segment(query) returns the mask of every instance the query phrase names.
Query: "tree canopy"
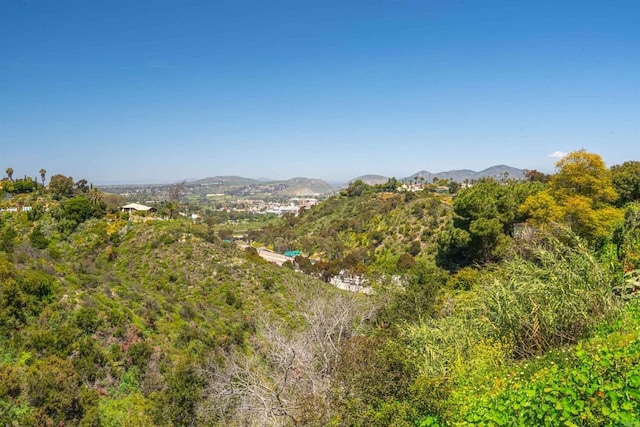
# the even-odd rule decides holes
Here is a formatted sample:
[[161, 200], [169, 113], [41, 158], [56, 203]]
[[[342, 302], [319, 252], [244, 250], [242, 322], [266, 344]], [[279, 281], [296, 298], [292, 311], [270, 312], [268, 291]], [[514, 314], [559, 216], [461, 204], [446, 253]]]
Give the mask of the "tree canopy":
[[68, 177], [61, 174], [56, 174], [50, 178], [49, 185], [49, 189], [55, 198], [70, 197], [73, 193], [74, 182], [72, 177]]
[[590, 240], [598, 239], [609, 235], [623, 219], [623, 213], [614, 207], [613, 203], [618, 199], [618, 195], [614, 187], [611, 174], [601, 157], [597, 154], [580, 150], [571, 153], [557, 163], [557, 173], [551, 177], [548, 188], [544, 191], [529, 197], [520, 208], [520, 212], [527, 216], [532, 224], [539, 226], [554, 222], [564, 222], [580, 235]]
[[618, 204], [623, 205], [627, 203], [640, 201], [640, 161], [627, 161], [620, 165], [616, 165], [611, 168], [612, 180], [612, 184], [619, 195]]
[[485, 263], [499, 259], [509, 243], [510, 237], [513, 232], [513, 223], [523, 219], [519, 213], [518, 208], [528, 196], [539, 193], [545, 186], [539, 182], [525, 182], [503, 183], [490, 179], [486, 179], [469, 188], [461, 191], [454, 200], [454, 215], [453, 228], [442, 233], [438, 239], [438, 256], [439, 264], [445, 268], [454, 269], [475, 263]]
[[550, 181], [550, 188], [557, 200], [564, 201], [577, 195], [587, 197], [597, 207], [615, 202], [618, 196], [613, 185], [611, 175], [600, 155], [593, 153], [589, 153], [584, 150], [580, 150], [571, 153], [556, 163], [557, 173], [553, 175]]

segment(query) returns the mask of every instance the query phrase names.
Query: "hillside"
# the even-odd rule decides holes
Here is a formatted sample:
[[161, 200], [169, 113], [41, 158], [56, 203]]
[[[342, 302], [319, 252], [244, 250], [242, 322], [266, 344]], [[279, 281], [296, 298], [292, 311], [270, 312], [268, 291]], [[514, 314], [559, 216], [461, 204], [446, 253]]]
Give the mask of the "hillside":
[[[206, 382], [198, 372], [224, 360], [232, 353], [277, 354], [266, 337], [291, 336], [292, 330], [302, 334], [309, 326], [326, 327], [312, 315], [312, 308], [327, 304], [333, 307], [353, 306], [350, 316], [358, 316], [357, 301], [348, 302], [336, 288], [291, 271], [272, 266], [253, 254], [241, 251], [214, 238], [207, 227], [176, 221], [129, 222], [118, 215], [85, 220], [66, 238], [58, 232], [57, 220], [45, 213], [36, 218], [25, 213], [3, 213], [0, 230], [15, 230], [18, 234], [0, 252], [1, 289], [0, 350], [0, 418], [5, 422], [27, 425], [65, 424], [70, 425], [123, 425], [135, 418], [140, 425], [190, 425], [198, 418], [212, 420], [212, 415], [195, 412], [203, 404]], [[31, 238], [33, 226], [38, 230], [38, 244]], [[275, 388], [278, 376], [271, 370]], [[254, 413], [246, 413], [244, 417], [259, 417]]]
[[328, 262], [326, 274], [332, 274], [340, 270], [354, 270], [362, 273], [370, 271], [380, 274], [396, 274], [401, 255], [409, 263], [415, 262], [414, 258], [433, 259], [435, 252], [435, 238], [450, 219], [450, 210], [441, 197], [425, 192], [419, 194], [379, 192], [365, 185], [365, 190], [359, 195], [345, 195], [346, 190], [303, 212], [297, 218], [290, 218], [278, 225], [271, 226], [256, 234], [255, 239], [273, 246], [276, 251], [300, 250], [308, 256]]
[[319, 179], [313, 179], [301, 177], [294, 178], [284, 181], [274, 181], [275, 184], [282, 184], [286, 187], [276, 192], [280, 195], [293, 196], [314, 196], [328, 194], [334, 192], [335, 190], [331, 185], [324, 181]]
[[478, 172], [466, 169], [462, 170], [456, 170], [444, 171], [436, 173], [432, 173], [428, 171], [421, 171], [402, 179], [411, 181], [417, 178], [423, 178], [425, 182], [432, 182], [433, 178], [451, 180], [455, 182], [461, 183], [466, 180], [471, 181], [487, 178], [503, 179], [506, 177], [513, 179], [524, 179], [524, 170], [504, 165], [496, 165]]
[[319, 179], [301, 178], [294, 178], [282, 181], [262, 181], [236, 176], [217, 176], [188, 182], [181, 184], [127, 185], [121, 186], [101, 186], [101, 190], [118, 194], [126, 197], [130, 200], [148, 203], [152, 201], [159, 203], [170, 199], [174, 188], [179, 185], [181, 195], [188, 199], [201, 202], [208, 197], [224, 195], [245, 198], [278, 200], [293, 197], [328, 195], [336, 190], [324, 181]]
[[267, 195], [269, 194], [279, 196], [307, 196], [327, 194], [334, 191], [333, 187], [323, 180], [300, 177], [293, 178], [286, 180], [280, 180], [260, 181], [247, 178], [237, 177], [214, 177], [190, 182], [185, 185], [189, 188], [200, 188], [221, 193], [226, 193], [231, 194], [242, 193], [258, 195], [262, 194]]
[[383, 184], [388, 181], [389, 177], [384, 176], [380, 175], [365, 175], [357, 177], [349, 181], [349, 183], [351, 183], [359, 180], [369, 185]]
[[261, 183], [259, 181], [254, 179], [236, 176], [216, 176], [187, 182], [190, 185], [217, 186], [226, 186], [231, 187], [252, 185]]

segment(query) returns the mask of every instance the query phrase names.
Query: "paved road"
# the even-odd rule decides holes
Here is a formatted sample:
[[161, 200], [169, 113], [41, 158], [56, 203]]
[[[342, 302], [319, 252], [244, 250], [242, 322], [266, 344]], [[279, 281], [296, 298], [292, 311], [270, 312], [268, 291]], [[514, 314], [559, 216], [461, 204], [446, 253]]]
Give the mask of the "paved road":
[[281, 265], [287, 261], [294, 261], [294, 257], [288, 257], [271, 251], [260, 247], [257, 251], [260, 256], [266, 260], [281, 266]]
[[[274, 252], [265, 248], [257, 248], [258, 255], [269, 262], [274, 263], [280, 266], [287, 261], [294, 261], [294, 257], [288, 257]], [[238, 247], [245, 249], [250, 245], [239, 243]]]

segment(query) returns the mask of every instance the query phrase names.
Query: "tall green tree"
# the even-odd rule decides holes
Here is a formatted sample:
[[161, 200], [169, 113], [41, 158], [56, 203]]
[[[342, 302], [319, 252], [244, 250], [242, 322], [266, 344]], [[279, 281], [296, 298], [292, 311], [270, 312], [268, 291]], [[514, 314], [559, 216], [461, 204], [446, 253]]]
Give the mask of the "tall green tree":
[[82, 179], [75, 183], [75, 188], [74, 192], [77, 194], [86, 194], [89, 189], [88, 185], [87, 187], [88, 182], [86, 179]]
[[39, 170], [40, 175], [43, 188], [45, 185], [45, 180], [47, 171], [43, 168]]
[[613, 240], [616, 245], [618, 259], [622, 262], [623, 271], [629, 272], [640, 268], [640, 203], [629, 203], [625, 208], [625, 217], [623, 222], [619, 228], [615, 231]]
[[614, 188], [619, 193], [618, 205], [622, 206], [627, 203], [640, 201], [640, 161], [627, 161], [620, 165], [615, 165], [611, 167], [612, 181]]
[[358, 197], [365, 193], [372, 192], [373, 188], [361, 180], [357, 180], [350, 183], [348, 187], [341, 191], [341, 195], [348, 197]]
[[13, 182], [14, 186], [13, 187], [13, 192], [17, 193], [17, 194], [33, 192], [37, 189], [37, 181], [34, 181], [31, 177], [27, 177], [23, 179], [18, 179]]
[[521, 204], [531, 195], [540, 192], [545, 186], [539, 182], [513, 182], [509, 183], [499, 182], [492, 179], [487, 179], [481, 181], [472, 187], [462, 190], [454, 200], [454, 220], [452, 228], [442, 233], [438, 239], [438, 252], [437, 259], [440, 266], [452, 270], [475, 263], [482, 264], [500, 259], [508, 246], [513, 232], [513, 224], [523, 219], [518, 210]]
[[92, 217], [99, 217], [101, 213], [100, 208], [93, 205], [90, 200], [82, 196], [78, 196], [65, 200], [62, 205], [63, 218], [70, 220], [77, 224], [81, 223]]
[[70, 197], [73, 193], [74, 182], [72, 177], [68, 177], [60, 174], [56, 174], [50, 178], [49, 189], [55, 198], [59, 199], [65, 197]]
[[91, 203], [94, 207], [104, 207], [105, 203], [104, 200], [104, 196], [102, 192], [91, 184], [90, 188], [87, 192], [86, 196], [87, 198]]
[[13, 226], [9, 224], [0, 225], [0, 250], [8, 253], [12, 252], [15, 244], [15, 240], [18, 234]]
[[9, 180], [13, 182], [13, 178], [12, 177], [14, 172], [13, 168], [9, 167], [5, 170], [5, 171]]
[[522, 172], [524, 172], [524, 179], [528, 181], [537, 181], [541, 182], [546, 183], [550, 180], [550, 175], [548, 175], [544, 173], [534, 169], [530, 170], [526, 169]]

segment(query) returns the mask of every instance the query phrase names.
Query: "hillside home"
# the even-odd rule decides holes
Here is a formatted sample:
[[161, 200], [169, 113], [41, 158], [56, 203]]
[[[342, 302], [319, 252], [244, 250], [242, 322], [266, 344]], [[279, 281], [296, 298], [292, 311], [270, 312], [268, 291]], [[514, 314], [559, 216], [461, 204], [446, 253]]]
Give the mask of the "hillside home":
[[122, 206], [121, 211], [130, 213], [135, 212], [155, 212], [156, 210], [155, 208], [140, 204], [136, 203], [131, 203], [124, 206]]

